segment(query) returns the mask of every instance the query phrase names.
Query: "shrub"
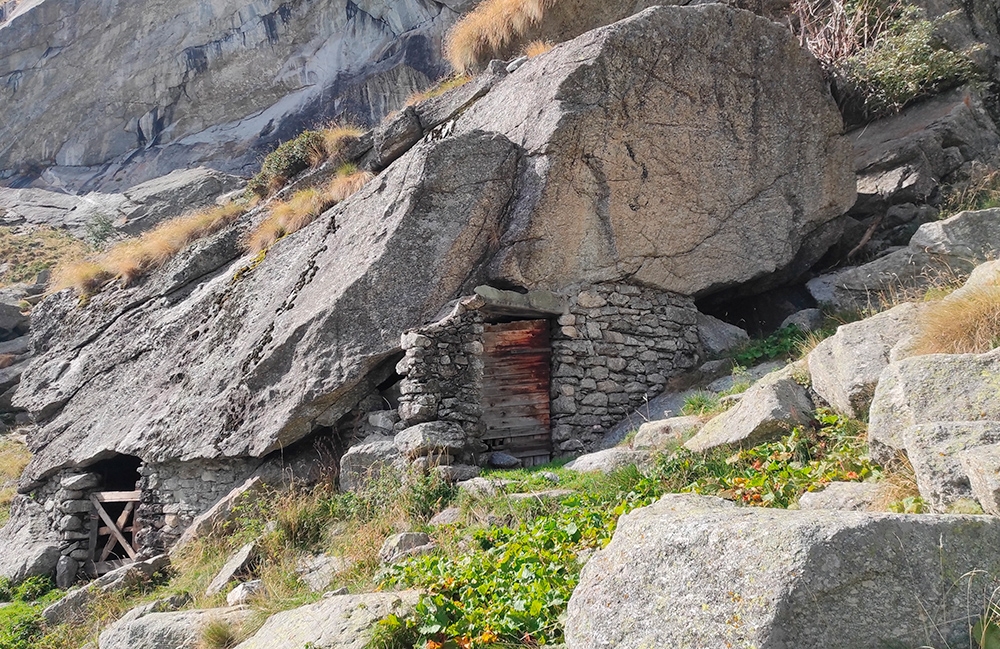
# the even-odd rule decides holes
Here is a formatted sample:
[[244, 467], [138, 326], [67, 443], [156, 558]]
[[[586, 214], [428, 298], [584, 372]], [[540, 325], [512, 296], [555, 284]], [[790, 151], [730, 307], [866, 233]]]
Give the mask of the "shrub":
[[507, 58], [518, 50], [518, 45], [530, 30], [540, 24], [547, 10], [557, 0], [484, 0], [471, 12], [454, 25], [447, 35], [445, 47], [446, 56], [455, 71], [463, 73], [473, 72], [483, 67], [488, 61], [498, 58]]
[[348, 143], [364, 134], [364, 130], [359, 127], [348, 124], [332, 123], [319, 130], [322, 140], [321, 146], [311, 149], [309, 162], [311, 166], [317, 166], [330, 159], [339, 159]]
[[235, 221], [246, 212], [248, 205], [240, 200], [225, 205], [206, 208], [166, 221], [136, 238], [120, 242], [98, 256], [58, 267], [53, 275], [50, 289], [56, 291], [72, 287], [82, 295], [90, 295], [96, 292], [102, 284], [113, 278], [119, 279], [127, 286], [144, 274], [163, 265], [194, 241], [214, 233]]
[[846, 121], [851, 125], [895, 113], [916, 100], [948, 89], [977, 78], [979, 74], [973, 62], [964, 54], [949, 51], [934, 35], [934, 23], [925, 19], [919, 9], [896, 2], [890, 3], [878, 0], [835, 0], [828, 2], [813, 0], [799, 0], [793, 5], [800, 42], [816, 56], [834, 81], [834, 93]]
[[295, 138], [282, 143], [273, 151], [265, 157], [260, 170], [247, 184], [247, 190], [260, 198], [266, 197], [278, 190], [291, 178], [311, 166], [311, 160], [317, 159], [317, 152], [325, 151], [325, 137], [321, 132], [308, 129]]
[[764, 361], [782, 358], [788, 358], [794, 354], [806, 339], [806, 335], [797, 326], [791, 325], [774, 332], [763, 339], [753, 340], [740, 347], [733, 355], [738, 364], [746, 367], [750, 367]]
[[944, 353], [948, 354], [971, 353], [984, 353], [1000, 346], [1000, 276], [997, 284], [968, 288], [925, 306], [918, 319], [918, 326], [913, 348], [915, 354]]

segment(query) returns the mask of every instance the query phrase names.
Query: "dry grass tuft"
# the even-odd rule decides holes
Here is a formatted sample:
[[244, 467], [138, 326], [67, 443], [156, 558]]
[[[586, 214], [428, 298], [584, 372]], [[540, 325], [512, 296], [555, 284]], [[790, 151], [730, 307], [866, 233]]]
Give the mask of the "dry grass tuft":
[[910, 462], [904, 453], [900, 452], [892, 459], [886, 463], [876, 496], [870, 507], [871, 511], [898, 511], [902, 513], [920, 513], [924, 510], [914, 470]]
[[310, 166], [316, 167], [329, 160], [339, 159], [345, 147], [349, 142], [362, 136], [365, 131], [360, 127], [349, 124], [342, 124], [334, 122], [319, 130], [320, 138], [316, 144], [310, 147], [309, 158]]
[[4, 524], [9, 517], [10, 506], [16, 493], [15, 484], [32, 457], [25, 444], [11, 440], [2, 440], [0, 444], [0, 525]]
[[4, 369], [14, 364], [16, 356], [12, 354], [0, 354], [0, 369]]
[[237, 645], [244, 639], [240, 628], [231, 622], [221, 619], [214, 619], [209, 621], [202, 627], [198, 644], [198, 649], [231, 649]]
[[918, 329], [913, 348], [915, 354], [935, 354], [985, 353], [1000, 346], [1000, 285], [969, 287], [925, 307], [918, 321]]
[[245, 213], [247, 204], [238, 202], [232, 202], [226, 205], [211, 207], [169, 220], [137, 238], [118, 243], [97, 257], [75, 262], [57, 267], [49, 289], [56, 291], [72, 287], [82, 295], [90, 295], [96, 292], [102, 284], [113, 278], [119, 279], [127, 286], [144, 274], [163, 265], [192, 242], [216, 232], [232, 223]]
[[449, 30], [446, 41], [446, 55], [453, 68], [458, 72], [465, 73], [476, 71], [495, 58], [505, 58], [516, 50], [518, 42], [524, 38], [530, 29], [537, 27], [541, 22], [547, 9], [557, 0], [485, 0]]
[[34, 280], [35, 276], [44, 270], [84, 257], [88, 249], [86, 244], [63, 231], [50, 228], [40, 228], [25, 232], [9, 227], [0, 227], [0, 287], [19, 282]]
[[324, 188], [310, 188], [298, 191], [287, 200], [276, 204], [269, 214], [247, 238], [245, 245], [249, 251], [259, 253], [267, 249], [280, 239], [309, 225], [328, 209], [357, 192], [373, 175], [369, 172], [358, 171], [354, 165], [343, 165]]
[[427, 100], [441, 95], [455, 88], [461, 87], [470, 81], [472, 77], [466, 74], [459, 74], [446, 78], [434, 86], [426, 90], [413, 93], [407, 99], [405, 106], [412, 106]]
[[544, 54], [552, 50], [555, 45], [549, 41], [535, 40], [525, 46], [523, 50], [524, 55], [531, 58]]

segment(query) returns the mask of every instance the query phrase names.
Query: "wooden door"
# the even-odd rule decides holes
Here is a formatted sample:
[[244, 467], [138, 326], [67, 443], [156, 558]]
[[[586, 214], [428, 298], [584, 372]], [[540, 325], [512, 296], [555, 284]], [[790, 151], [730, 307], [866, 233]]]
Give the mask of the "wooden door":
[[551, 460], [552, 444], [550, 425], [550, 358], [549, 323], [544, 319], [490, 325], [486, 325], [484, 333], [484, 349], [483, 420], [486, 426], [484, 441], [492, 451], [503, 451], [521, 459], [526, 467], [543, 464]]
[[90, 523], [90, 539], [89, 548], [90, 558], [86, 566], [89, 573], [95, 576], [99, 576], [136, 559], [138, 551], [135, 542], [136, 523], [135, 516], [141, 495], [140, 491], [93, 492], [90, 497], [93, 506]]

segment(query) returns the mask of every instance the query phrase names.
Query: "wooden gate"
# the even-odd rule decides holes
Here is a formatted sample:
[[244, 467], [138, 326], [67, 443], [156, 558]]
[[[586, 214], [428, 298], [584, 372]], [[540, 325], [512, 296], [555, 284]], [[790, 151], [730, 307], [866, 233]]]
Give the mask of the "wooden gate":
[[492, 451], [503, 451], [521, 459], [525, 466], [543, 464], [551, 460], [552, 444], [550, 425], [550, 360], [549, 323], [544, 319], [500, 324], [486, 325], [484, 333], [484, 349], [483, 420], [486, 425], [484, 441]]
[[[104, 574], [136, 559], [138, 552], [135, 542], [136, 523], [135, 516], [141, 495], [141, 491], [111, 491], [93, 493], [90, 497], [93, 507], [90, 519], [89, 559], [86, 570], [95, 576]], [[108, 512], [111, 508], [114, 514]]]

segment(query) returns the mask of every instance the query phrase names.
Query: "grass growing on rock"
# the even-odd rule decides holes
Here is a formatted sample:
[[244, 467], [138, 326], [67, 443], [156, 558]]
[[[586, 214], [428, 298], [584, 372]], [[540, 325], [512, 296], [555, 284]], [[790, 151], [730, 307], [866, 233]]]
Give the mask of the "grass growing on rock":
[[16, 493], [16, 483], [32, 456], [24, 444], [10, 439], [1, 439], [0, 444], [0, 526], [6, 523], [9, 518], [11, 504]]
[[280, 189], [293, 177], [311, 167], [318, 166], [328, 160], [337, 159], [350, 141], [359, 137], [363, 133], [362, 129], [351, 125], [333, 123], [319, 130], [306, 130], [296, 137], [281, 144], [263, 159], [260, 171], [247, 183], [247, 192], [260, 198], [266, 198]]
[[313, 187], [300, 190], [287, 199], [273, 205], [268, 216], [249, 235], [245, 243], [247, 249], [252, 252], [259, 253], [266, 250], [278, 240], [307, 226], [327, 210], [360, 190], [373, 176], [370, 172], [359, 171], [355, 165], [345, 164], [340, 167], [334, 177], [323, 187]]
[[412, 94], [406, 99], [405, 106], [411, 106], [416, 105], [430, 99], [440, 96], [449, 91], [467, 84], [473, 78], [467, 74], [455, 74], [441, 81], [427, 90], [419, 91]]
[[222, 206], [215, 206], [192, 212], [164, 222], [138, 237], [117, 243], [101, 254], [57, 267], [53, 275], [50, 289], [56, 291], [71, 287], [84, 296], [93, 294], [107, 281], [117, 279], [126, 285], [133, 283], [144, 274], [165, 264], [194, 241], [217, 232], [234, 222], [246, 212], [248, 205], [241, 201], [235, 201]]
[[913, 347], [913, 354], [940, 354], [985, 353], [1000, 346], [1000, 284], [995, 284], [968, 288], [931, 303], [922, 310], [918, 318], [917, 331]]
[[540, 24], [546, 12], [557, 0], [485, 0], [452, 27], [446, 38], [445, 53], [454, 70], [463, 73], [474, 72], [494, 58], [504, 59], [510, 54], [532, 29]]

